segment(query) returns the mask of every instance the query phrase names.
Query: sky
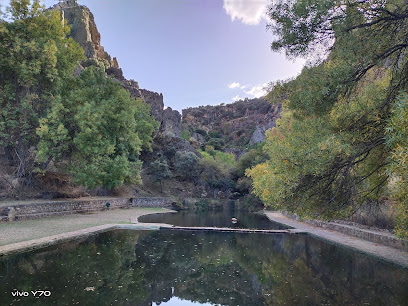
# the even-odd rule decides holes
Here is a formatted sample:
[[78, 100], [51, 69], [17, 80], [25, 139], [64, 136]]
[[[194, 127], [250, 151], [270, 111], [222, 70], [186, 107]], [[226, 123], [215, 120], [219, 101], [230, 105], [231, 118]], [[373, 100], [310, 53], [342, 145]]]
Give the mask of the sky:
[[[269, 0], [78, 0], [79, 4], [87, 6], [94, 15], [96, 24], [101, 35], [101, 44], [112, 57], [116, 57], [126, 78], [136, 80], [141, 88], [163, 93], [165, 106], [178, 110], [203, 105], [216, 105], [222, 103], [231, 103], [239, 99], [259, 97], [265, 95], [264, 87], [270, 82], [291, 78], [299, 74], [305, 62], [301, 59], [294, 61], [287, 59], [284, 54], [272, 52], [270, 46], [273, 39], [272, 33], [266, 30], [267, 20], [265, 10]], [[50, 6], [59, 1], [47, 0], [43, 4]], [[0, 0], [0, 4], [7, 4], [9, 0]]]

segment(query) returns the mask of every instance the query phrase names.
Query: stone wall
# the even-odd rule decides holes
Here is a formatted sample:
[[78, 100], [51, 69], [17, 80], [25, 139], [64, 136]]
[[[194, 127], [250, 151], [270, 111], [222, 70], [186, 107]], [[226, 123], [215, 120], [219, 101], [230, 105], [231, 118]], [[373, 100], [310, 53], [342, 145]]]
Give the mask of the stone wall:
[[134, 207], [145, 207], [164, 208], [173, 208], [175, 204], [175, 202], [172, 198], [158, 197], [142, 197], [138, 198], [132, 198], [131, 201], [131, 206]]
[[140, 198], [118, 198], [88, 199], [79, 199], [55, 201], [51, 201], [12, 203], [9, 205], [4, 205], [0, 206], [0, 222], [15, 221], [19, 221], [33, 219], [38, 219], [63, 215], [67, 215], [77, 213], [87, 213], [105, 210], [107, 209], [107, 203], [109, 203], [109, 209], [122, 209], [136, 207], [138, 207], [172, 208], [174, 201], [170, 198], [157, 198], [142, 197]]

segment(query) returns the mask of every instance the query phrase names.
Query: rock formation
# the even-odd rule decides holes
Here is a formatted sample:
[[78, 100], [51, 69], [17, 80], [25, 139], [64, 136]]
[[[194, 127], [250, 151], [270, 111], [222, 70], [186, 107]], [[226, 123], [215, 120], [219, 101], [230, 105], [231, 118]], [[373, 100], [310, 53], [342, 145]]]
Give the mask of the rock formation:
[[104, 49], [100, 44], [100, 34], [95, 23], [93, 15], [87, 7], [78, 5], [77, 0], [69, 0], [65, 1], [61, 1], [51, 8], [60, 10], [62, 19], [66, 21], [71, 27], [71, 37], [84, 48], [86, 57], [90, 59], [103, 59], [107, 61], [110, 67], [120, 69], [116, 58], [112, 58]]
[[[88, 58], [88, 62], [94, 60], [101, 60], [105, 65], [106, 73], [121, 82], [124, 88], [128, 90], [133, 97], [140, 98], [150, 105], [151, 109], [151, 113], [160, 124], [159, 133], [169, 137], [181, 137], [181, 116], [179, 112], [170, 108], [164, 109], [163, 95], [155, 92], [144, 89], [140, 89], [138, 83], [133, 80], [127, 80], [124, 76], [116, 58], [109, 55], [100, 44], [100, 40], [101, 36], [97, 28], [92, 12], [85, 6], [79, 5], [76, 0], [64, 0], [53, 6], [51, 9], [56, 9], [61, 12], [61, 16], [71, 27], [71, 37], [84, 48], [86, 57]], [[81, 69], [77, 69], [79, 74]], [[83, 65], [87, 65], [86, 61]]]
[[189, 108], [182, 111], [183, 125], [183, 129], [190, 131], [192, 144], [202, 144], [204, 141], [203, 132], [207, 137], [214, 138], [220, 138], [232, 147], [243, 147], [257, 143], [264, 140], [265, 136], [265, 131], [275, 126], [276, 119], [280, 117], [281, 108], [281, 104], [272, 105], [263, 98], [249, 99], [241, 100], [231, 104], [214, 106], [204, 106], [193, 108]]
[[[198, 153], [193, 147], [198, 148], [215, 135], [208, 135], [205, 133], [215, 133], [219, 137], [231, 148], [241, 148], [264, 140], [266, 130], [274, 126], [280, 112], [280, 105], [271, 106], [265, 99], [245, 99], [232, 104], [224, 105], [189, 108], [182, 111], [183, 116], [176, 110], [164, 107], [163, 94], [139, 88], [137, 81], [127, 80], [124, 76], [116, 58], [109, 55], [100, 44], [101, 36], [97, 28], [93, 15], [87, 7], [78, 4], [76, 0], [64, 0], [55, 5], [50, 9], [57, 9], [61, 12], [61, 16], [71, 27], [71, 35], [84, 49], [88, 60], [81, 64], [85, 66], [102, 62], [105, 67], [105, 72], [120, 82], [124, 88], [130, 92], [131, 96], [144, 100], [151, 108], [151, 113], [161, 125], [156, 133], [153, 147], [159, 151], [146, 159], [160, 154], [167, 146], [171, 146], [178, 150]], [[182, 129], [190, 131], [190, 143], [181, 138]], [[79, 67], [76, 73], [80, 73], [83, 68]]]

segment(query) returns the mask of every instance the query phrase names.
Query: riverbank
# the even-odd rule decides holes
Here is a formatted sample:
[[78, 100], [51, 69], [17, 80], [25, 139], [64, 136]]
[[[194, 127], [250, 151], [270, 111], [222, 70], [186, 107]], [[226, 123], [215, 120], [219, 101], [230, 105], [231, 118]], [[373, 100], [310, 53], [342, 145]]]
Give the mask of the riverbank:
[[365, 253], [377, 258], [408, 269], [408, 252], [362, 239], [341, 233], [337, 231], [330, 230], [291, 219], [279, 212], [274, 212], [264, 211], [265, 214], [271, 221], [280, 223], [294, 228], [314, 237], [345, 247], [350, 248], [361, 253]]

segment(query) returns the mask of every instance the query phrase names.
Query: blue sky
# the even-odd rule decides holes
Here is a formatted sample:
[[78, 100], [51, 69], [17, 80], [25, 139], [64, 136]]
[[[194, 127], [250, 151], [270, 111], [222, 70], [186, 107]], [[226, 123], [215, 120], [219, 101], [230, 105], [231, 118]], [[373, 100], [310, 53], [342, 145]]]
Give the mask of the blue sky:
[[[274, 53], [270, 49], [272, 34], [266, 30], [266, 22], [264, 8], [269, 0], [78, 0], [79, 4], [85, 5], [93, 12], [98, 29], [101, 34], [101, 43], [110, 55], [117, 58], [126, 78], [138, 81], [141, 88], [163, 93], [165, 105], [178, 110], [191, 106], [212, 105], [223, 103], [231, 103], [236, 99], [258, 97], [266, 93], [261, 89], [269, 82], [296, 76], [304, 64], [303, 59], [295, 62], [287, 60], [283, 54]], [[58, 1], [47, 0], [44, 2], [48, 7]], [[8, 0], [0, 0], [4, 4]]]

